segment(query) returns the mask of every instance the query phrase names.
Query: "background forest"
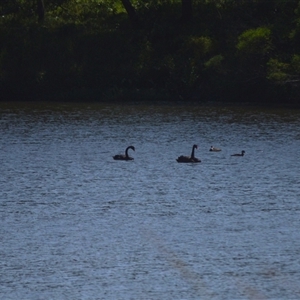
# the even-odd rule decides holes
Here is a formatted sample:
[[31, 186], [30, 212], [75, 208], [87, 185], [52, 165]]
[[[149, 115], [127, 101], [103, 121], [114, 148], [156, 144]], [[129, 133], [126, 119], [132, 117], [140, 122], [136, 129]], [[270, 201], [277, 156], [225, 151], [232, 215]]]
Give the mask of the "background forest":
[[208, 101], [247, 102], [255, 102], [271, 104], [286, 104], [300, 106], [300, 0], [109, 0], [0, 0], [0, 100], [5, 101], [51, 100], [60, 101], [183, 101], [204, 102]]

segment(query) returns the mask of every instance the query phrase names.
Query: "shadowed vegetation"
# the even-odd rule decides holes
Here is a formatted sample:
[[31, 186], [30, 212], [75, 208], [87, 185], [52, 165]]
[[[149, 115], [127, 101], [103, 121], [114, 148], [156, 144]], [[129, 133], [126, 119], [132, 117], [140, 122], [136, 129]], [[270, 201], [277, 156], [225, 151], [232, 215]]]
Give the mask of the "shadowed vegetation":
[[9, 101], [14, 100], [95, 101], [182, 101], [180, 100], [199, 102], [212, 101], [251, 102], [299, 105], [300, 83], [300, 1], [265, 0], [196, 0], [191, 2], [186, 0], [150, 0], [146, 1], [78, 0], [3, 0], [0, 5], [0, 78], [1, 100]]

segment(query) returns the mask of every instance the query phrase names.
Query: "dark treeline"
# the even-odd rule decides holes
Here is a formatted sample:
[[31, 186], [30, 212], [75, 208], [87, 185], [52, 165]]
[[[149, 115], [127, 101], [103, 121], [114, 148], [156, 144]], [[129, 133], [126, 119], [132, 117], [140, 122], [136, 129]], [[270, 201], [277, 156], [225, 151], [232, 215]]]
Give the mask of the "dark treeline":
[[196, 102], [221, 101], [300, 105], [300, 0], [292, 0], [118, 0], [0, 0], [0, 99], [4, 101], [24, 100], [87, 101], [135, 101], [142, 100], [157, 101], [166, 100], [175, 101], [188, 100]]

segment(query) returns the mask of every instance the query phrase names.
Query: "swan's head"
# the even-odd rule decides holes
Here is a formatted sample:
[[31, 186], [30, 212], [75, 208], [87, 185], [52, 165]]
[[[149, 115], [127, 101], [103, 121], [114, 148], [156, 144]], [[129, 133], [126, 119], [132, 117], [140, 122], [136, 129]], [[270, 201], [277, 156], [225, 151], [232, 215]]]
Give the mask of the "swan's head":
[[195, 144], [194, 143], [193, 148], [197, 149], [199, 147]]
[[135, 151], [135, 147], [133, 146], [129, 146], [128, 148], [133, 150], [134, 151]]
[[243, 149], [241, 153], [244, 154], [245, 154], [245, 151]]

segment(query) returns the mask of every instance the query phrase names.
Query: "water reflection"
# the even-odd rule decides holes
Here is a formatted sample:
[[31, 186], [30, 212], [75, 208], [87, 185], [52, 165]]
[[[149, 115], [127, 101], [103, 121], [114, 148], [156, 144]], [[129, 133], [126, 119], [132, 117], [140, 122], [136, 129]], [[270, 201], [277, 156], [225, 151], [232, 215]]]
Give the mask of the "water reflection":
[[[220, 299], [296, 299], [300, 294], [298, 283], [300, 278], [299, 199], [299, 111], [273, 111], [250, 109], [195, 107], [86, 105], [82, 106], [54, 106], [2, 107], [0, 113], [1, 142], [0, 147], [0, 223], [1, 249], [0, 296], [6, 299], [70, 298], [75, 299], [197, 299], [201, 298]], [[203, 161], [199, 164], [178, 164], [175, 158], [184, 153], [189, 154], [194, 143], [198, 144], [197, 156]], [[135, 146], [134, 161], [113, 161], [112, 156], [131, 144]], [[208, 152], [211, 145], [219, 146], [223, 151], [215, 153]], [[229, 156], [244, 149], [246, 153], [244, 157]]]

